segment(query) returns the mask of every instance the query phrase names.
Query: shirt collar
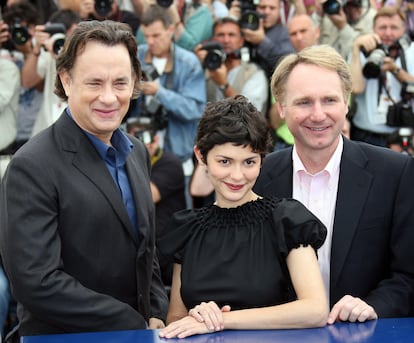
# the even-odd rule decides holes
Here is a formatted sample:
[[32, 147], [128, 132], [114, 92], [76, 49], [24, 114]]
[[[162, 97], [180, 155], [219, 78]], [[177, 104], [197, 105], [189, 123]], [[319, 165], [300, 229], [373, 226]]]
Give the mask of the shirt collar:
[[[86, 131], [81, 128], [82, 130], [91, 142], [103, 160], [107, 161], [108, 155], [109, 150], [115, 150], [115, 154], [117, 157], [117, 165], [124, 165], [129, 154], [133, 148], [133, 144], [130, 140], [119, 128], [114, 131], [111, 140], [112, 146], [107, 145], [92, 134]], [[67, 106], [66, 112], [71, 119], [73, 120], [71, 113], [69, 108]], [[109, 154], [113, 156], [113, 152]]]
[[[338, 173], [343, 149], [343, 139], [342, 135], [341, 135], [336, 149], [334, 153], [331, 157], [324, 169], [315, 175], [326, 171], [330, 176]], [[293, 170], [294, 176], [301, 171], [303, 171], [309, 175], [313, 175], [307, 171], [300, 158], [297, 152], [295, 144], [292, 153], [293, 166]]]

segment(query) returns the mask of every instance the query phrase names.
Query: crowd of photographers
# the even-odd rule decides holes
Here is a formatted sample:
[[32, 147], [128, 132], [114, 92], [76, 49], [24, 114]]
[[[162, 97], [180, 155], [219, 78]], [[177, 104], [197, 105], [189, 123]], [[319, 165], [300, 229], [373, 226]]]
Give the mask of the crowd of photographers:
[[[177, 180], [186, 180], [173, 183], [165, 170], [152, 180], [156, 194], [155, 203], [169, 208], [185, 195], [186, 202], [180, 201], [183, 207], [194, 206], [189, 189], [195, 166], [192, 152], [197, 124], [206, 103], [238, 94], [246, 96], [269, 120], [269, 125], [277, 143], [277, 132], [283, 131], [284, 139], [282, 146], [292, 144], [282, 120], [273, 120], [272, 106], [268, 83], [275, 66], [281, 57], [314, 43], [331, 45], [349, 62], [354, 84], [353, 95], [350, 101], [351, 138], [387, 147], [409, 154], [413, 152], [414, 52], [414, 0], [389, 0], [378, 2], [373, 0], [120, 0], [9, 0], [1, 2], [0, 39], [1, 100], [0, 109], [0, 178], [12, 154], [35, 134], [54, 122], [66, 106], [54, 93], [55, 60], [67, 37], [81, 20], [100, 20], [109, 19], [127, 23], [140, 44], [138, 53], [143, 69], [143, 83], [141, 97], [132, 102], [125, 123], [135, 123], [131, 133], [142, 138], [147, 131], [147, 147], [154, 150], [151, 156], [160, 156], [164, 152], [172, 155], [178, 168]], [[7, 317], [8, 288], [6, 280], [0, 268], [0, 322]], [[289, 25], [290, 20], [299, 15], [306, 16], [307, 20], [298, 20]], [[137, 123], [146, 123], [141, 127]]]

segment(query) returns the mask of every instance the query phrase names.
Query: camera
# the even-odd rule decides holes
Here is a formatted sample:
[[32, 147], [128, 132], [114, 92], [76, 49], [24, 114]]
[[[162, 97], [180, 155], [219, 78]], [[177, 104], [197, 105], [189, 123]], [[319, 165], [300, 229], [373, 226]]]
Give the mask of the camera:
[[[379, 77], [381, 73], [381, 66], [383, 63], [385, 57], [388, 56], [388, 51], [387, 47], [381, 44], [378, 44], [376, 48], [370, 53], [367, 59], [362, 71], [365, 78], [370, 79]], [[366, 54], [364, 51], [362, 53]]]
[[45, 27], [44, 32], [49, 33], [51, 37], [50, 39], [51, 43], [52, 50], [55, 55], [58, 55], [61, 49], [62, 49], [65, 42], [66, 36], [65, 34], [66, 30], [64, 24], [60, 23], [48, 23]]
[[153, 122], [151, 118], [145, 117], [133, 117], [128, 119], [126, 123], [126, 127], [128, 132], [132, 132], [135, 137], [141, 140], [144, 144], [148, 144], [152, 143], [156, 134], [156, 130]]
[[112, 6], [113, 0], [95, 0], [94, 8], [96, 13], [100, 16], [103, 17], [107, 16], [111, 11], [112, 10]]
[[24, 45], [31, 37], [31, 36], [28, 31], [27, 27], [26, 27], [22, 25], [21, 24], [19, 19], [16, 19], [9, 29], [10, 32], [11, 42], [16, 45]]
[[388, 47], [382, 44], [378, 44], [376, 48], [372, 52], [368, 54], [364, 49], [361, 49], [364, 55], [368, 57], [362, 71], [365, 78], [369, 79], [372, 78], [379, 78], [381, 71], [381, 66], [383, 63], [385, 57], [390, 57], [394, 59], [394, 60], [398, 58], [400, 54], [400, 52], [406, 50], [410, 44], [411, 40], [406, 34], [398, 40], [394, 42]]
[[170, 7], [173, 2], [173, 0], [156, 0], [157, 5], [160, 5], [158, 6], [166, 8]]
[[322, 6], [323, 10], [323, 12], [329, 15], [339, 14], [341, 7], [341, 3], [337, 0], [328, 0], [324, 2]]
[[414, 99], [414, 83], [410, 83], [402, 89], [401, 94], [401, 100], [398, 102], [388, 107], [387, 118], [387, 125], [395, 127], [407, 127], [414, 128], [414, 113], [413, 109]]
[[[155, 130], [161, 130], [165, 129], [168, 125], [168, 114], [166, 110], [162, 104], [153, 96], [148, 103], [142, 103], [141, 105], [142, 111], [140, 117], [145, 118], [149, 118], [152, 122], [152, 124]], [[153, 81], [160, 76], [152, 64], [142, 65], [142, 73], [144, 81]]]
[[226, 59], [226, 54], [223, 49], [221, 44], [217, 42], [207, 42], [202, 45], [202, 49], [206, 50], [208, 51], [203, 63], [204, 68], [205, 68], [209, 70], [217, 70]]
[[[401, 152], [402, 153], [407, 154], [412, 156], [413, 148], [414, 148], [413, 143], [413, 128], [407, 127], [401, 127], [388, 136], [387, 141], [388, 145], [391, 149], [393, 145], [397, 145], [400, 149], [396, 150]], [[397, 149], [392, 149], [395, 150]]]
[[[322, 5], [323, 12], [329, 15], [332, 15], [339, 14], [341, 7], [343, 8], [345, 13], [347, 14], [351, 8], [358, 8], [362, 7], [362, 0], [345, 0], [341, 2], [341, 0], [326, 0]], [[349, 21], [349, 17], [347, 15], [348, 19]]]
[[160, 76], [154, 66], [150, 64], [146, 65], [141, 66], [142, 76], [143, 81], [153, 81], [158, 78]]
[[256, 7], [259, 3], [259, 0], [240, 0], [240, 6], [241, 14], [239, 22], [242, 29], [244, 29], [257, 30], [259, 26], [261, 15], [256, 11]]

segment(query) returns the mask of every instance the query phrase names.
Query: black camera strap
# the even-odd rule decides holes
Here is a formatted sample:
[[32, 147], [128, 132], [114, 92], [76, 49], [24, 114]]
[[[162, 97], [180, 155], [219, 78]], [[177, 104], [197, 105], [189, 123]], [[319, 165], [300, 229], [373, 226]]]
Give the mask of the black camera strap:
[[[407, 72], [407, 67], [406, 62], [405, 53], [404, 49], [400, 49], [401, 53], [400, 52], [401, 67], [403, 68], [400, 68], [406, 72]], [[401, 85], [402, 84], [401, 94], [402, 98], [403, 96], [406, 92], [407, 87], [407, 83], [406, 82], [402, 82], [400, 81]]]
[[[386, 73], [381, 72], [379, 78], [378, 76], [379, 86], [378, 99], [377, 103], [379, 104], [380, 98], [382, 91], [383, 88], [391, 101], [394, 105], [396, 104], [395, 100], [392, 98], [388, 89], [385, 84], [386, 77]], [[407, 71], [406, 61], [404, 49], [400, 48], [400, 52], [399, 55], [401, 63], [401, 69], [405, 71]], [[401, 84], [402, 85], [401, 94], [401, 95], [405, 94], [406, 90], [407, 84], [408, 83], [402, 82], [397, 79]]]

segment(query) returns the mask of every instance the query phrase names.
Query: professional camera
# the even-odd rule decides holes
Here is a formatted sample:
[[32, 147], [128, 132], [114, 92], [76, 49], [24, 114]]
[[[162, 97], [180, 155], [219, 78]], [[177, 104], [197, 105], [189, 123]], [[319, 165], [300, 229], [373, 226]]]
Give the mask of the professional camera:
[[245, 29], [246, 28], [252, 30], [257, 30], [259, 26], [261, 15], [256, 11], [256, 7], [259, 3], [261, 1], [257, 0], [240, 0], [240, 4], [241, 16], [239, 21], [241, 28]]
[[127, 119], [126, 126], [128, 132], [132, 132], [135, 137], [139, 139], [145, 144], [149, 144], [153, 142], [156, 131], [155, 126], [152, 119], [147, 117], [133, 117]]
[[112, 6], [113, 0], [95, 0], [95, 3], [94, 8], [96, 12], [99, 16], [104, 17], [108, 15], [111, 11], [112, 10]]
[[218, 42], [207, 42], [202, 45], [202, 49], [206, 50], [208, 51], [203, 64], [204, 67], [209, 70], [217, 70], [226, 59], [226, 54], [222, 47], [222, 45]]
[[[166, 110], [162, 104], [157, 100], [154, 95], [147, 104], [143, 104], [142, 111], [140, 116], [144, 118], [148, 118], [151, 120], [155, 130], [160, 130], [165, 129], [168, 125], [168, 114]], [[150, 65], [142, 66], [142, 73], [144, 81], [153, 81], [159, 77], [159, 75], [154, 66]]]
[[60, 23], [50, 23], [46, 25], [45, 26], [44, 32], [49, 33], [51, 37], [50, 39], [52, 50], [55, 55], [58, 55], [61, 49], [62, 49], [65, 42], [66, 36], [65, 34], [66, 30], [64, 24]]
[[401, 127], [387, 137], [387, 143], [390, 148], [391, 148], [396, 145], [400, 148], [402, 153], [410, 155], [412, 155], [414, 147], [413, 144], [413, 128], [407, 127]]
[[337, 0], [328, 0], [324, 2], [322, 6], [323, 10], [323, 12], [329, 15], [339, 14], [341, 7], [341, 3]]
[[27, 27], [26, 27], [22, 25], [21, 24], [19, 19], [16, 19], [9, 29], [10, 32], [11, 42], [16, 45], [24, 45], [31, 37], [31, 36], [28, 31]]
[[368, 57], [362, 71], [365, 78], [369, 79], [372, 78], [379, 78], [381, 71], [381, 67], [383, 63], [385, 57], [390, 57], [394, 59], [394, 60], [398, 58], [401, 52], [407, 49], [410, 44], [410, 39], [406, 34], [398, 40], [394, 42], [388, 47], [382, 44], [378, 44], [376, 48], [372, 52], [368, 54], [364, 49], [361, 49], [365, 56], [369, 56]]
[[401, 100], [398, 102], [388, 107], [387, 118], [387, 125], [395, 127], [409, 127], [414, 128], [414, 113], [413, 109], [414, 99], [414, 83], [410, 83], [404, 87], [401, 92]]
[[[341, 8], [341, 6], [346, 14], [348, 13], [351, 8], [358, 8], [362, 7], [362, 0], [343, 0], [345, 1], [337, 0], [326, 0], [322, 5], [323, 12], [329, 15], [332, 15], [339, 14]], [[348, 15], [347, 17], [348, 21], [350, 19]]]
[[160, 5], [158, 6], [166, 8], [170, 7], [173, 2], [173, 0], [156, 0], [157, 5]]

